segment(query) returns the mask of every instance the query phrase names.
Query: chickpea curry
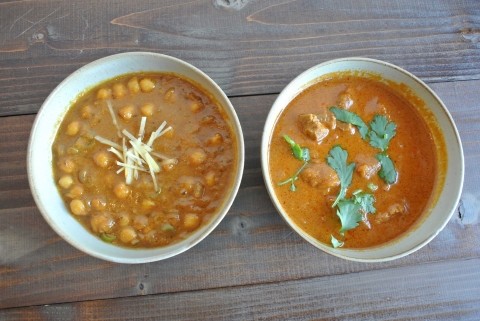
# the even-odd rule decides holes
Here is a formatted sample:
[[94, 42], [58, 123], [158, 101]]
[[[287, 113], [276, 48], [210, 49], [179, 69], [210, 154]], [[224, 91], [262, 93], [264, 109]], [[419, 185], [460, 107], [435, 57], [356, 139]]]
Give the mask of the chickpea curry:
[[200, 86], [175, 74], [152, 73], [124, 75], [99, 85], [79, 96], [65, 116], [60, 126], [52, 148], [53, 158], [53, 173], [63, 200], [73, 216], [91, 232], [107, 242], [125, 247], [155, 247], [164, 246], [181, 240], [207, 222], [218, 212], [233, 185], [234, 175], [238, 165], [236, 140], [228, 117], [218, 102]]
[[395, 239], [412, 228], [436, 197], [437, 186], [443, 183], [442, 176], [447, 166], [438, 160], [446, 158], [445, 144], [437, 125], [424, 106], [422, 101], [400, 84], [388, 83], [372, 75], [361, 75], [346, 73], [339, 73], [323, 78], [303, 91], [291, 101], [277, 120], [271, 140], [269, 155], [269, 168], [276, 196], [287, 214], [301, 229], [319, 241], [335, 247], [362, 248], [376, 246]]

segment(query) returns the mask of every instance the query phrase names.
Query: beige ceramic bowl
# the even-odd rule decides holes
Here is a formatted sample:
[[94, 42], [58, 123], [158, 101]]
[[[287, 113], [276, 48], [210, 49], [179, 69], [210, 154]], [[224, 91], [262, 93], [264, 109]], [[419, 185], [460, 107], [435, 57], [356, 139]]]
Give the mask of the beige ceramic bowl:
[[[462, 191], [464, 172], [464, 159], [460, 138], [452, 118], [445, 106], [435, 93], [422, 81], [410, 73], [398, 67], [388, 63], [376, 60], [364, 58], [346, 58], [329, 61], [313, 67], [301, 74], [286, 86], [274, 103], [267, 118], [264, 129], [261, 147], [262, 167], [265, 183], [273, 203], [285, 221], [303, 238], [318, 248], [333, 255], [350, 260], [368, 262], [377, 262], [391, 260], [402, 257], [417, 250], [432, 240], [445, 226], [455, 210]], [[383, 245], [365, 249], [352, 249], [334, 248], [318, 241], [306, 233], [290, 219], [275, 195], [269, 171], [269, 146], [271, 141], [273, 129], [279, 116], [293, 98], [319, 78], [329, 73], [350, 71], [371, 73], [379, 75], [384, 79], [407, 85], [416, 95], [424, 101], [436, 119], [442, 131], [446, 143], [446, 147], [448, 162], [444, 185], [440, 190], [438, 200], [429, 207], [420, 222], [411, 230], [397, 239]]]
[[[189, 64], [176, 58], [160, 54], [141, 52], [133, 52], [114, 55], [97, 60], [77, 70], [58, 85], [45, 101], [37, 116], [32, 129], [29, 143], [27, 156], [28, 176], [31, 190], [36, 203], [45, 219], [56, 232], [73, 246], [93, 256], [110, 261], [124, 263], [142, 263], [156, 261], [168, 258], [183, 252], [200, 242], [219, 224], [228, 211], [235, 197], [239, 187], [243, 171], [244, 157], [244, 144], [242, 130], [234, 109], [228, 98], [217, 84], [203, 72]], [[216, 98], [219, 103], [223, 106], [231, 121], [232, 126], [237, 138], [237, 147], [238, 167], [235, 174], [234, 185], [229, 193], [222, 207], [217, 214], [209, 223], [202, 226], [186, 239], [169, 246], [151, 249], [131, 249], [115, 246], [104, 242], [91, 234], [77, 221], [68, 212], [57, 190], [52, 171], [52, 154], [51, 147], [60, 124], [61, 120], [76, 97], [85, 90], [114, 77], [133, 72], [172, 72], [183, 76], [199, 84]]]

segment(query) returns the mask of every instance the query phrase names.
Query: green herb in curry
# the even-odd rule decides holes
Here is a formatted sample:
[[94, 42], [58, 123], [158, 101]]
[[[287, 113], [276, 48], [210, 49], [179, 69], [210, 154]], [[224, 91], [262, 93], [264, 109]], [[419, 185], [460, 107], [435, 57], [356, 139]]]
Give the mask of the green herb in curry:
[[337, 174], [340, 181], [340, 192], [337, 197], [332, 206], [332, 207], [336, 206], [339, 201], [345, 197], [347, 188], [351, 183], [352, 179], [353, 171], [355, 167], [355, 163], [347, 164], [347, 158], [348, 154], [346, 150], [337, 145], [332, 148], [329, 153], [327, 160], [328, 165], [334, 169]]
[[298, 144], [293, 141], [288, 135], [283, 135], [285, 140], [290, 146], [293, 154], [295, 158], [304, 162], [298, 170], [292, 176], [287, 179], [283, 181], [278, 183], [279, 186], [284, 185], [290, 183], [290, 191], [295, 192], [296, 188], [295, 182], [300, 174], [309, 162], [310, 158], [309, 148], [303, 148]]

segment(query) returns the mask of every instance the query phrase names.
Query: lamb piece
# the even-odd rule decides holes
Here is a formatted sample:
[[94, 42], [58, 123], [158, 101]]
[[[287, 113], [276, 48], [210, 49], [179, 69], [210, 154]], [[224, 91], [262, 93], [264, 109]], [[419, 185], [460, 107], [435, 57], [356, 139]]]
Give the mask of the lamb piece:
[[341, 130], [350, 134], [353, 135], [355, 134], [356, 130], [355, 126], [351, 125], [353, 124], [340, 122], [337, 125], [337, 127]]
[[387, 111], [385, 105], [378, 101], [378, 97], [374, 97], [365, 104], [364, 110], [367, 115], [383, 114], [383, 115], [387, 113]]
[[354, 160], [357, 165], [356, 166], [356, 172], [366, 179], [369, 179], [379, 171], [381, 166], [380, 162], [373, 156], [362, 154], [360, 154], [356, 156]]
[[300, 178], [311, 186], [313, 187], [326, 188], [335, 187], [341, 185], [337, 174], [331, 167], [324, 163], [314, 163], [308, 165], [302, 172], [300, 175]]
[[332, 130], [334, 130], [336, 127], [336, 118], [335, 116], [328, 108], [324, 107], [325, 108], [321, 108], [321, 109], [317, 115], [317, 116], [321, 123], [325, 125], [328, 128]]
[[313, 114], [302, 114], [298, 116], [298, 123], [301, 131], [309, 138], [319, 143], [328, 135], [329, 129], [321, 123], [317, 116]]
[[338, 98], [337, 101], [337, 105], [340, 109], [341, 108], [348, 110], [352, 106], [354, 102], [352, 93], [349, 87], [348, 89], [341, 93]]
[[375, 214], [374, 217], [375, 222], [379, 224], [382, 223], [386, 222], [392, 218], [393, 217], [404, 213], [408, 210], [406, 204], [396, 203], [391, 205], [390, 205], [387, 210], [387, 211]]

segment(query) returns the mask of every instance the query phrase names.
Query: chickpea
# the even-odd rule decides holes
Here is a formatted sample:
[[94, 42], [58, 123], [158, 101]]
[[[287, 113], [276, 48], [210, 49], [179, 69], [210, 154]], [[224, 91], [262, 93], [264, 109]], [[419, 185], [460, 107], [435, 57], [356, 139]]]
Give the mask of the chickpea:
[[174, 88], [171, 88], [167, 90], [164, 95], [164, 100], [167, 102], [171, 103], [175, 103], [176, 99], [175, 90]]
[[210, 145], [216, 146], [221, 144], [223, 142], [223, 138], [221, 134], [219, 133], [217, 133], [208, 139], [207, 143]]
[[184, 216], [183, 224], [185, 229], [190, 230], [190, 231], [193, 230], [198, 227], [200, 223], [200, 219], [197, 214], [189, 213]]
[[142, 78], [144, 79], [140, 80], [140, 87], [143, 92], [147, 93], [152, 91], [155, 87], [155, 83], [149, 78]]
[[62, 188], [67, 189], [73, 184], [73, 180], [72, 176], [68, 175], [64, 175], [59, 179], [58, 183]]
[[130, 217], [128, 213], [127, 212], [123, 212], [118, 215], [118, 224], [121, 226], [128, 226], [130, 223]]
[[112, 162], [112, 158], [111, 157], [107, 151], [99, 151], [93, 155], [93, 159], [96, 165], [102, 168], [106, 168], [110, 166]]
[[70, 202], [70, 208], [73, 214], [81, 216], [87, 215], [88, 211], [88, 210], [86, 206], [83, 201], [78, 199], [75, 199]]
[[82, 119], [90, 119], [93, 115], [94, 114], [93, 109], [90, 105], [86, 105], [81, 108], [80, 115]]
[[67, 127], [66, 134], [70, 136], [74, 136], [75, 135], [79, 132], [80, 128], [80, 123], [77, 121], [72, 121]]
[[128, 197], [130, 193], [130, 188], [124, 183], [122, 182], [115, 185], [114, 190], [115, 195], [120, 199], [124, 199]]
[[144, 215], [137, 215], [133, 220], [132, 226], [137, 230], [140, 230], [145, 228], [148, 224], [148, 218]]
[[188, 157], [190, 164], [195, 165], [199, 165], [203, 163], [206, 160], [207, 156], [205, 152], [199, 149], [194, 151], [188, 156]]
[[120, 99], [126, 96], [127, 92], [127, 88], [121, 83], [117, 83], [113, 85], [113, 97], [116, 99]]
[[72, 173], [74, 170], [76, 166], [74, 161], [70, 158], [66, 157], [66, 158], [61, 159], [58, 165], [61, 170], [66, 173]]
[[192, 103], [191, 101], [190, 107], [191, 111], [195, 113], [201, 111], [204, 107], [203, 103], [197, 101], [193, 101]]
[[197, 182], [197, 184], [196, 182], [193, 189], [193, 193], [194, 197], [199, 198], [203, 196], [204, 192], [204, 187], [201, 183]]
[[132, 94], [136, 94], [140, 92], [140, 86], [137, 77], [133, 77], [128, 81], [127, 86], [129, 90]]
[[136, 239], [137, 235], [137, 234], [134, 228], [129, 226], [122, 228], [119, 235], [120, 240], [124, 243], [130, 243]]
[[142, 202], [142, 209], [145, 210], [151, 210], [156, 205], [155, 202], [150, 199], [144, 199]]
[[90, 224], [92, 229], [95, 233], [107, 233], [111, 231], [113, 226], [115, 225], [115, 221], [113, 219], [110, 214], [104, 213], [103, 213], [92, 216], [90, 220]]
[[214, 171], [210, 171], [206, 173], [205, 177], [205, 181], [208, 186], [212, 186], [214, 185], [216, 181], [215, 173]]
[[127, 105], [119, 109], [118, 113], [120, 117], [127, 121], [131, 119], [135, 114], [136, 113], [135, 106], [131, 105]]
[[97, 93], [97, 99], [105, 100], [106, 99], [110, 99], [112, 96], [111, 89], [107, 88], [101, 88]]
[[152, 116], [154, 112], [155, 106], [151, 103], [146, 103], [140, 108], [141, 112], [144, 116]]
[[70, 189], [70, 190], [68, 194], [66, 194], [67, 197], [72, 198], [72, 199], [77, 198], [83, 195], [84, 191], [84, 189], [82, 185], [77, 185], [79, 184], [75, 185]]
[[106, 209], [107, 205], [106, 201], [102, 198], [101, 197], [97, 197], [92, 200], [91, 204], [94, 209], [100, 211]]

